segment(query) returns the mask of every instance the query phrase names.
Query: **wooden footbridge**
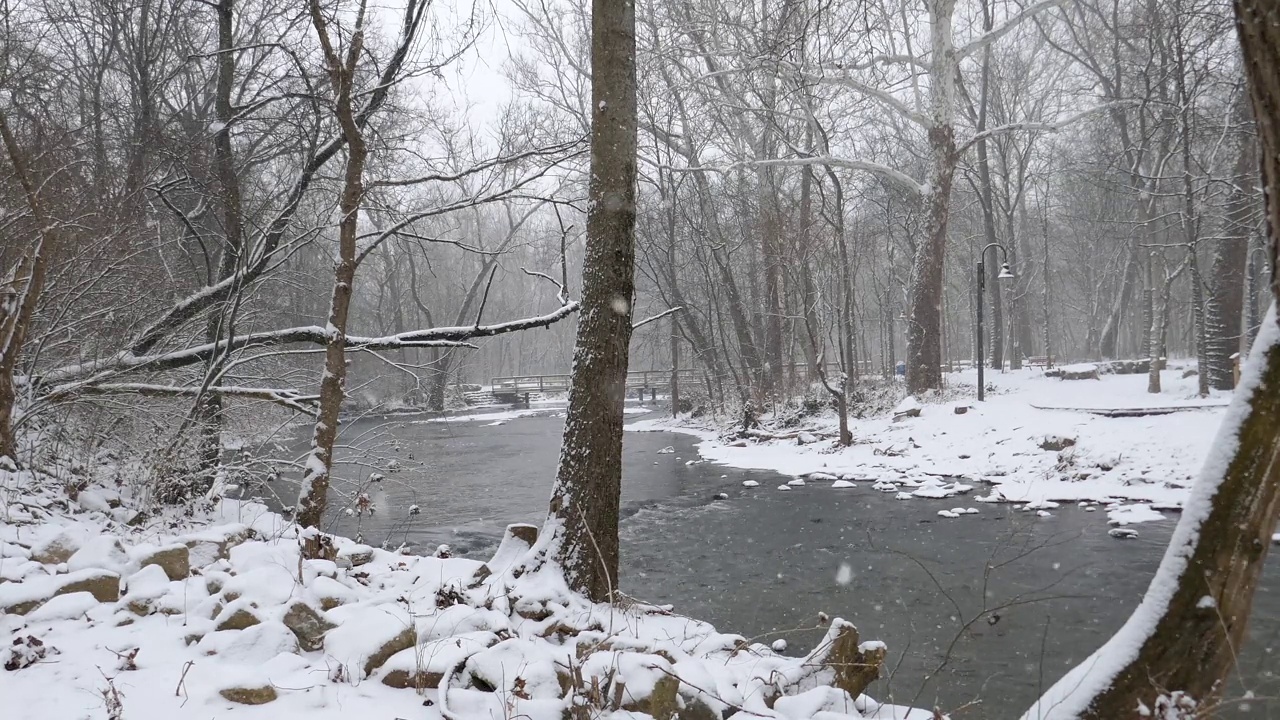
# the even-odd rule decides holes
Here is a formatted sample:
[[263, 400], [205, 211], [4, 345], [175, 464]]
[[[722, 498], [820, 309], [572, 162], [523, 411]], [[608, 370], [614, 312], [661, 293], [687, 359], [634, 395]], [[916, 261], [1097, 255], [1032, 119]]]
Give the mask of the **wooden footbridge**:
[[[527, 403], [533, 394], [557, 393], [567, 392], [571, 385], [571, 374], [550, 374], [495, 377], [489, 381], [493, 398], [500, 403]], [[641, 401], [652, 392], [654, 398], [659, 390], [666, 390], [671, 386], [672, 370], [628, 371], [626, 384], [627, 396], [637, 396]], [[675, 372], [680, 384], [685, 387], [703, 384], [706, 376], [701, 369], [682, 369]], [[789, 372], [804, 377], [805, 382], [817, 381], [817, 377], [810, 377], [812, 371], [807, 365], [797, 363], [788, 368]], [[860, 373], [869, 374], [872, 370], [870, 361], [864, 361], [860, 364]], [[827, 372], [834, 375], [840, 370], [837, 363], [827, 363]]]
[[[507, 403], [528, 402], [530, 395], [537, 394], [569, 392], [571, 381], [571, 374], [552, 374], [497, 377], [490, 379], [491, 393], [498, 402]], [[642, 400], [646, 394], [651, 393], [656, 397], [657, 390], [670, 387], [673, 372], [669, 370], [628, 371], [626, 383], [627, 395], [637, 394]], [[704, 380], [702, 371], [693, 369], [675, 371], [680, 385], [700, 383]]]

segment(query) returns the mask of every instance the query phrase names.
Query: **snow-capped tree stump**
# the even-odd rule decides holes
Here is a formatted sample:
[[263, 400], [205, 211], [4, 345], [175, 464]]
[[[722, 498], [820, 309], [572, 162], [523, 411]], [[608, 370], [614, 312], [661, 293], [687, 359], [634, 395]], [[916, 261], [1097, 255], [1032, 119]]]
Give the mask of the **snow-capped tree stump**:
[[878, 643], [860, 644], [859, 632], [852, 623], [837, 620], [833, 625], [834, 638], [829, 634], [830, 646], [823, 663], [833, 669], [835, 674], [833, 686], [847, 692], [856, 699], [871, 683], [877, 679], [886, 654], [885, 645]]

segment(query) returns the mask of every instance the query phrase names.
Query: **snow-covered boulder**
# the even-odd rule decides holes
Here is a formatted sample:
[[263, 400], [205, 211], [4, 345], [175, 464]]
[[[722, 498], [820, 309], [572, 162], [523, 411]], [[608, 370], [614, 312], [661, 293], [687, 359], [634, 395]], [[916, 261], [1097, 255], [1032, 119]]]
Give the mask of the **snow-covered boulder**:
[[208, 634], [197, 645], [197, 650], [206, 655], [215, 655], [224, 663], [252, 666], [266, 662], [283, 653], [297, 653], [299, 648], [295, 635], [280, 622], [264, 622], [239, 631], [219, 631]]
[[322, 647], [325, 635], [336, 626], [305, 602], [298, 600], [289, 605], [288, 609], [283, 616], [283, 623], [297, 638], [298, 644], [303, 650], [310, 651], [318, 650]]
[[86, 544], [85, 539], [70, 532], [61, 532], [36, 545], [31, 549], [30, 556], [32, 560], [49, 565], [56, 565], [68, 562], [71, 557]]
[[190, 574], [190, 561], [189, 548], [183, 544], [173, 544], [147, 552], [139, 558], [139, 565], [144, 566], [157, 566], [161, 568], [170, 580], [179, 580], [187, 578]]
[[487, 632], [475, 632], [423, 643], [396, 653], [384, 664], [381, 682], [385, 685], [397, 688], [432, 689], [438, 687], [445, 674], [470, 656], [495, 644], [498, 639], [495, 634]]
[[0, 609], [9, 614], [24, 615], [39, 607], [53, 597], [83, 592], [89, 593], [101, 603], [115, 603], [119, 597], [119, 575], [108, 570], [91, 569], [55, 576], [36, 576], [23, 581], [0, 584]]
[[122, 600], [126, 608], [135, 614], [141, 616], [146, 616], [155, 610], [155, 601], [164, 596], [169, 590], [170, 581], [164, 569], [157, 565], [148, 565], [128, 577], [125, 583], [125, 593]]
[[130, 563], [128, 555], [121, 541], [117, 538], [105, 538], [85, 545], [75, 552], [66, 562], [68, 571], [77, 571], [89, 569], [103, 569], [112, 571], [122, 575], [126, 574]]
[[1077, 439], [1059, 435], [1045, 435], [1039, 443], [1039, 447], [1043, 450], [1054, 452], [1060, 452], [1076, 445]]
[[259, 624], [263, 621], [256, 609], [248, 600], [240, 599], [232, 602], [224, 608], [214, 619], [215, 627], [217, 631], [232, 630], [243, 630]]
[[394, 604], [382, 604], [373, 606], [346, 607], [331, 611], [330, 619], [339, 625], [326, 635], [324, 645], [326, 653], [347, 667], [354, 677], [364, 678], [370, 675], [397, 653], [414, 646], [418, 640], [412, 619], [404, 609]]

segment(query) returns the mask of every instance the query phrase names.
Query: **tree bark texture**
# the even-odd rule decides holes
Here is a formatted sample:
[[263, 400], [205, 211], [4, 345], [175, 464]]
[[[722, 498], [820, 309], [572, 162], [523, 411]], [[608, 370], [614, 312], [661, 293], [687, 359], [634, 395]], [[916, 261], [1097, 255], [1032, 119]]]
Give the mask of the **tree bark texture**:
[[907, 389], [912, 395], [941, 387], [941, 327], [943, 276], [952, 184], [958, 158], [953, 123], [955, 100], [955, 76], [957, 71], [952, 34], [952, 24], [955, 0], [930, 0], [929, 7], [932, 58], [930, 72], [933, 85], [930, 90], [930, 125], [928, 132], [931, 165], [925, 201], [926, 238], [917, 247], [910, 276], [907, 345]]
[[[1248, 221], [1252, 203], [1252, 188], [1258, 165], [1255, 140], [1241, 127], [1237, 136], [1238, 148], [1231, 193], [1227, 202], [1224, 231], [1213, 258], [1210, 270], [1211, 290], [1206, 310], [1206, 356], [1209, 383], [1214, 389], [1229, 390], [1234, 386], [1234, 362], [1231, 356], [1240, 350], [1243, 322], [1245, 273], [1251, 228]], [[1248, 123], [1247, 96], [1240, 102], [1244, 107], [1237, 115], [1236, 123]]]
[[636, 108], [635, 9], [633, 0], [592, 0], [592, 132], [586, 254], [583, 269], [583, 299], [574, 352], [573, 375], [559, 467], [551, 501], [551, 530], [559, 535], [552, 547], [570, 587], [596, 601], [608, 601], [617, 587], [619, 514], [623, 412], [629, 343], [632, 331], [637, 122]]

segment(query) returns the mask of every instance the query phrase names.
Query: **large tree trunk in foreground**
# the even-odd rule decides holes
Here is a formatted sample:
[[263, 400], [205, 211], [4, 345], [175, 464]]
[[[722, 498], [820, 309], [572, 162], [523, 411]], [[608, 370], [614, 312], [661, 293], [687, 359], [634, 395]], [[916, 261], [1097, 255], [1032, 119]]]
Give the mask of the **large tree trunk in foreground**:
[[632, 329], [637, 124], [634, 13], [634, 0], [592, 0], [592, 144], [582, 311], [577, 331], [572, 382], [560, 460], [548, 521], [551, 549], [571, 588], [596, 601], [609, 601], [617, 584], [623, 410], [629, 345]]
[[[1243, 641], [1252, 600], [1280, 509], [1280, 331], [1273, 301], [1210, 456], [1190, 496], [1164, 558], [1139, 608], [1115, 637], [1056, 684], [1023, 716], [1027, 720], [1117, 719], [1160, 716], [1158, 699], [1176, 690], [1205, 708], [1219, 697]], [[1261, 141], [1271, 256], [1274, 268], [1276, 231], [1280, 228], [1280, 63], [1280, 5], [1273, 0], [1236, 0], [1235, 6], [1248, 79]], [[1273, 300], [1277, 280], [1272, 276]]]

